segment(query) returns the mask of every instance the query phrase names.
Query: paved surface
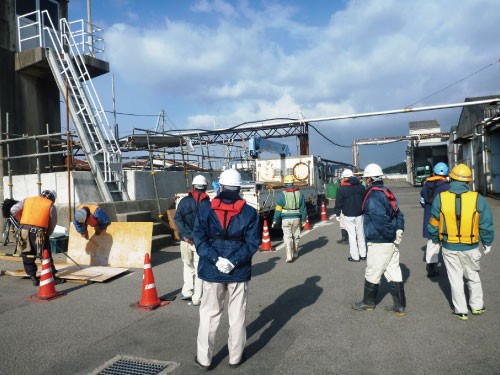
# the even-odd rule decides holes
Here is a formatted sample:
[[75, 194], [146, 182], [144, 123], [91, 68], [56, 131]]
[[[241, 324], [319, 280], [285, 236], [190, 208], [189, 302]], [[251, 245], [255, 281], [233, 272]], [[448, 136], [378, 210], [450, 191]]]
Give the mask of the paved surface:
[[[227, 362], [227, 314], [220, 325], [212, 373], [223, 374], [490, 374], [500, 374], [500, 291], [499, 287], [500, 247], [494, 242], [492, 253], [483, 257], [481, 275], [488, 312], [481, 316], [470, 316], [468, 321], [460, 321], [451, 316], [449, 284], [443, 268], [441, 276], [432, 281], [426, 278], [423, 247], [426, 241], [421, 237], [422, 210], [418, 202], [419, 188], [392, 184], [406, 218], [406, 229], [401, 248], [401, 261], [406, 284], [408, 316], [398, 317], [384, 311], [383, 306], [392, 302], [385, 281], [379, 293], [377, 309], [371, 312], [360, 312], [350, 309], [350, 302], [361, 299], [364, 276], [364, 263], [347, 263], [348, 247], [336, 243], [341, 234], [336, 221], [317, 224], [312, 231], [305, 233], [301, 255], [295, 263], [285, 264], [283, 248], [274, 253], [256, 253], [247, 318], [247, 362], [237, 369], [229, 368]], [[84, 285], [67, 283], [56, 288], [67, 292], [67, 296], [48, 303], [31, 302], [26, 298], [37, 292], [29, 280], [6, 276], [0, 276], [0, 374], [88, 374], [119, 354], [147, 359], [176, 362], [177, 366], [171, 374], [195, 374], [202, 372], [193, 365], [199, 309], [179, 299], [153, 312], [136, 311], [128, 306], [140, 299], [142, 272], [140, 268], [107, 283]], [[153, 253], [154, 276], [159, 295], [180, 293], [182, 272], [178, 245]], [[497, 231], [500, 223], [500, 201], [489, 200], [494, 212]], [[20, 269], [21, 263], [0, 261], [0, 269]], [[279, 237], [273, 242], [279, 247]]]

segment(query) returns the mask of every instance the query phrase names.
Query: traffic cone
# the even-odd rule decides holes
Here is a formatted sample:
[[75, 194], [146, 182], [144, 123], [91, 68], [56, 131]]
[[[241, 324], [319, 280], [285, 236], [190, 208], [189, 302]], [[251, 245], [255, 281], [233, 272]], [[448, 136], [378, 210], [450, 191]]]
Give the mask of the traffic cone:
[[38, 294], [31, 296], [29, 300], [41, 302], [47, 302], [61, 297], [67, 294], [63, 292], [56, 292], [55, 285], [52, 273], [52, 268], [50, 260], [49, 253], [47, 249], [43, 250], [42, 268], [41, 275]]
[[141, 298], [139, 302], [131, 305], [131, 307], [139, 310], [150, 311], [155, 309], [166, 305], [170, 303], [169, 301], [161, 300], [159, 299], [156, 288], [149, 255], [147, 252], [145, 255], [144, 268], [142, 288], [142, 294]]
[[309, 220], [307, 215], [306, 218], [306, 222], [303, 228], [303, 230], [310, 230], [313, 228], [310, 225]]
[[259, 251], [273, 251], [269, 231], [267, 220], [268, 219], [264, 219], [263, 231], [261, 247], [260, 247]]
[[321, 221], [328, 221], [328, 219], [326, 211], [325, 203], [323, 202], [322, 201], [321, 210]]

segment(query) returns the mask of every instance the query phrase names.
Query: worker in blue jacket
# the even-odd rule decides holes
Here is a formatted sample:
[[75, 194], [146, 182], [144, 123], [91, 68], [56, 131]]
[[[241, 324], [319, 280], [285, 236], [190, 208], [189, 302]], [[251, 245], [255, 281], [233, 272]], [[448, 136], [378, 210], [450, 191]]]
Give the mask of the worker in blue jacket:
[[401, 269], [399, 262], [399, 246], [402, 239], [404, 228], [404, 216], [400, 209], [393, 193], [383, 185], [383, 171], [378, 164], [368, 164], [364, 170], [363, 176], [366, 180], [368, 188], [362, 205], [364, 216], [364, 227], [365, 237], [368, 247], [365, 274], [364, 296], [362, 301], [352, 303], [352, 308], [356, 310], [374, 310], [376, 299], [381, 279], [383, 275], [390, 284], [393, 301], [393, 306], [386, 306], [386, 310], [401, 316], [405, 315], [406, 300]]
[[472, 171], [466, 164], [457, 164], [449, 174], [451, 181], [448, 191], [442, 192], [434, 199], [428, 226], [428, 230], [433, 242], [442, 244], [442, 253], [450, 284], [454, 309], [453, 316], [461, 320], [468, 320], [467, 302], [464, 290], [464, 277], [466, 280], [469, 291], [469, 304], [473, 315], [483, 314], [486, 310], [484, 306], [482, 286], [479, 274], [481, 254], [479, 250], [479, 241], [484, 245], [484, 254], [488, 254], [491, 250], [491, 246], [494, 239], [494, 230], [492, 212], [485, 198], [476, 192], [472, 191], [468, 185], [472, 178]]
[[195, 246], [200, 259], [198, 267], [198, 275], [203, 281], [203, 296], [200, 307], [200, 320], [197, 339], [197, 352], [194, 363], [203, 370], [211, 369], [216, 333], [223, 310], [226, 296], [228, 301], [229, 331], [228, 345], [229, 355], [229, 365], [234, 368], [239, 366], [244, 360], [243, 352], [246, 341], [246, 332], [245, 323], [248, 293], [248, 283], [251, 278], [252, 258], [258, 249], [261, 243], [259, 216], [256, 210], [247, 204], [239, 195], [241, 184], [241, 175], [236, 169], [228, 169], [222, 173], [219, 180], [221, 191], [217, 197], [212, 200], [211, 205], [200, 207], [196, 220], [193, 233]]
[[448, 190], [449, 186], [448, 174], [449, 169], [446, 163], [440, 162], [433, 167], [433, 176], [427, 178], [420, 192], [420, 203], [423, 209], [424, 207], [423, 224], [423, 237], [427, 238], [426, 251], [426, 266], [427, 276], [431, 278], [438, 275], [438, 259], [440, 248], [439, 244], [433, 242], [427, 228], [431, 214], [432, 205], [434, 198], [442, 192]]
[[300, 191], [298, 186], [295, 186], [294, 182], [295, 180], [293, 175], [286, 175], [284, 179], [285, 190], [279, 194], [276, 205], [273, 219], [272, 228], [276, 227], [277, 223], [282, 220], [283, 239], [286, 253], [286, 262], [289, 263], [298, 257], [301, 233], [301, 229], [306, 225], [307, 211], [304, 196]]
[[89, 239], [88, 230], [87, 231], [88, 226], [93, 227], [96, 235], [100, 235], [102, 231], [106, 229], [110, 224], [110, 220], [105, 212], [102, 208], [95, 204], [83, 204], [78, 206], [75, 212], [74, 216], [73, 223], [77, 232], [83, 237], [88, 240]]
[[197, 273], [199, 258], [194, 243], [193, 231], [196, 217], [201, 206], [210, 206], [210, 198], [206, 192], [208, 183], [206, 178], [202, 175], [198, 175], [193, 178], [192, 187], [187, 196], [181, 199], [177, 207], [174, 219], [181, 241], [180, 245], [181, 257], [183, 264], [183, 285], [181, 293], [183, 301], [191, 299], [192, 305], [199, 306], [201, 301], [203, 284]]

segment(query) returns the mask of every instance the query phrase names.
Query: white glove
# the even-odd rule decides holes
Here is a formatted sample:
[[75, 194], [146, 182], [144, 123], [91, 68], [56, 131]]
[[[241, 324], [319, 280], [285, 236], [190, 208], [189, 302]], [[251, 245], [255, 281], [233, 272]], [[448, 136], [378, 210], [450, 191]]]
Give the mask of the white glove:
[[403, 231], [402, 229], [398, 229], [396, 232], [396, 239], [394, 240], [394, 244], [399, 245], [401, 243], [403, 235]]
[[483, 254], [485, 254], [485, 255], [489, 253], [491, 250], [491, 245], [487, 245], [489, 246], [484, 246]]
[[216, 265], [219, 271], [225, 274], [227, 274], [231, 272], [234, 268], [235, 267], [229, 260], [225, 258], [219, 257], [217, 262]]
[[341, 219], [339, 215], [336, 215], [335, 217], [335, 221], [336, 219], [339, 223]]
[[271, 227], [271, 228], [275, 228], [277, 224], [277, 222], [272, 222]]

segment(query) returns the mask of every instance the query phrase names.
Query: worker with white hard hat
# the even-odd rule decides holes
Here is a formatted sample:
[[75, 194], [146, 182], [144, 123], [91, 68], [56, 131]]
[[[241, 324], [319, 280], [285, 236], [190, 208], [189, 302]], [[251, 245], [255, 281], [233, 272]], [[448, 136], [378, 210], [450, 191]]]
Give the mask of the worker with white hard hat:
[[[336, 219], [339, 223], [339, 224], [341, 231], [341, 239], [336, 241], [339, 244], [349, 244], [349, 238], [347, 230], [347, 226], [344, 219], [344, 215], [341, 211], [340, 214], [336, 214]], [[347, 184], [347, 179], [352, 176], [353, 176], [353, 174], [352, 170], [348, 169], [344, 169], [341, 174], [340, 179], [339, 189]]]
[[303, 194], [300, 191], [298, 186], [295, 186], [295, 179], [293, 175], [288, 175], [284, 177], [284, 185], [285, 189], [278, 195], [272, 224], [272, 228], [276, 227], [279, 221], [282, 220], [283, 239], [286, 255], [286, 262], [290, 263], [298, 257], [301, 233], [301, 229], [305, 226], [307, 217], [307, 211]]
[[196, 247], [200, 260], [197, 274], [203, 281], [203, 296], [200, 308], [200, 317], [197, 341], [197, 352], [194, 365], [204, 370], [211, 370], [212, 360], [217, 330], [226, 300], [228, 305], [229, 327], [228, 349], [229, 353], [229, 366], [235, 368], [241, 365], [244, 361], [243, 351], [246, 343], [246, 330], [245, 323], [248, 293], [248, 286], [252, 271], [252, 258], [261, 244], [259, 216], [256, 210], [247, 204], [239, 195], [242, 182], [240, 173], [235, 169], [226, 169], [220, 176], [219, 182], [222, 189], [217, 197], [212, 200], [211, 205], [200, 207], [193, 234]]
[[109, 218], [105, 211], [97, 204], [80, 204], [75, 211], [73, 219], [73, 223], [77, 232], [83, 237], [88, 240], [89, 239], [88, 226], [94, 228], [94, 233], [99, 236], [111, 223]]
[[182, 198], [178, 205], [174, 218], [175, 223], [178, 230], [181, 241], [180, 245], [181, 257], [183, 264], [183, 285], [181, 293], [183, 300], [191, 300], [192, 305], [199, 306], [201, 301], [203, 289], [203, 282], [198, 276], [198, 266], [199, 258], [194, 243], [193, 231], [196, 217], [201, 206], [210, 206], [210, 198], [206, 193], [208, 182], [206, 178], [202, 175], [196, 175], [192, 181], [192, 188], [186, 197]]
[[[30, 278], [34, 286], [38, 286], [41, 283], [37, 273], [36, 257], [42, 257], [44, 249], [50, 250], [50, 236], [54, 230], [57, 224], [57, 210], [55, 204], [57, 197], [57, 193], [53, 190], [43, 190], [38, 196], [30, 197], [21, 200], [11, 207], [11, 213], [20, 223], [19, 237], [17, 241], [17, 248], [22, 256], [24, 268], [26, 273]], [[64, 283], [66, 281], [56, 276], [57, 271], [54, 264], [51, 251], [48, 251], [54, 282], [56, 284]]]
[[366, 260], [366, 248], [363, 224], [363, 218], [362, 205], [366, 191], [364, 187], [360, 183], [359, 179], [355, 177], [351, 169], [345, 169], [342, 173], [342, 177], [345, 179], [338, 190], [335, 201], [334, 214], [338, 216], [343, 215], [343, 220], [346, 227], [345, 231], [348, 233], [348, 240], [350, 251], [350, 255], [347, 261], [354, 262], [358, 262], [361, 260]]
[[[472, 171], [470, 167], [464, 164], [457, 164], [449, 174], [451, 181], [448, 190], [440, 193], [433, 201], [428, 228], [429, 233], [433, 242], [442, 244], [442, 253], [451, 289], [453, 308], [453, 316], [461, 320], [468, 320], [468, 305], [473, 315], [480, 315], [486, 311], [483, 298], [483, 293], [480, 275], [480, 262], [481, 254], [479, 248], [480, 241], [484, 248], [484, 254], [488, 254], [491, 250], [491, 246], [494, 239], [494, 228], [492, 212], [485, 198], [481, 195], [471, 190], [469, 184], [472, 179]], [[464, 278], [467, 284], [469, 293], [468, 304], [464, 290]]]
[[375, 308], [377, 295], [382, 275], [390, 283], [390, 292], [393, 298], [393, 306], [386, 306], [386, 310], [401, 316], [405, 314], [406, 302], [403, 279], [399, 259], [399, 246], [402, 239], [404, 228], [404, 216], [399, 208], [396, 198], [392, 192], [382, 184], [384, 174], [382, 168], [376, 164], [369, 164], [365, 167], [363, 176], [366, 180], [368, 188], [362, 207], [364, 215], [364, 232], [368, 247], [365, 273], [364, 294], [362, 301], [352, 303], [352, 308], [356, 310], [371, 310]]

